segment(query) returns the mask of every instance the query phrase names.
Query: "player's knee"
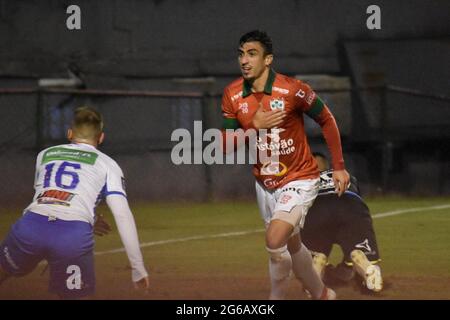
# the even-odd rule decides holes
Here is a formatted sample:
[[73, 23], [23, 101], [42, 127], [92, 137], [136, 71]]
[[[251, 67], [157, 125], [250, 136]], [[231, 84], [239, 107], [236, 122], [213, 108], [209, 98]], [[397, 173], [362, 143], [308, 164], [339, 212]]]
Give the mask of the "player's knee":
[[275, 228], [270, 228], [270, 226], [266, 233], [266, 247], [272, 249], [276, 249], [282, 247], [286, 245], [290, 234], [293, 231], [289, 230], [283, 230], [281, 231]]
[[287, 249], [287, 245], [279, 248], [275, 249], [266, 248], [270, 256], [270, 265], [269, 263], [271, 277], [275, 280], [281, 280], [287, 277], [289, 277], [292, 265], [291, 257]]
[[266, 246], [268, 249], [275, 250], [278, 248], [282, 247], [286, 247], [286, 249], [287, 251], [287, 247], [283, 240], [283, 239], [280, 238], [267, 236], [266, 239]]
[[270, 257], [274, 262], [278, 262], [284, 260], [288, 257], [290, 257], [288, 250], [286, 245], [285, 245], [278, 248], [272, 248], [266, 247], [267, 252], [269, 253]]

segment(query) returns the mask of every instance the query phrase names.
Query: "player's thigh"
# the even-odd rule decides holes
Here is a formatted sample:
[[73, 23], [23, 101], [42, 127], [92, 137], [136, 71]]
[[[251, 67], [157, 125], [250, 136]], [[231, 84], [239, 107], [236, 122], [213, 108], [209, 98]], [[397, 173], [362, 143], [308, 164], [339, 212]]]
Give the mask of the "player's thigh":
[[0, 266], [4, 273], [13, 276], [23, 276], [33, 271], [37, 265], [44, 257], [44, 253], [41, 242], [42, 237], [41, 233], [45, 231], [40, 223], [31, 218], [27, 215], [25, 215], [15, 223], [14, 223], [6, 237], [0, 245]]
[[94, 244], [92, 228], [89, 224], [82, 222], [62, 222], [64, 224], [73, 226], [66, 228], [66, 226], [61, 229], [66, 231], [60, 238], [61, 242], [50, 247], [51, 254], [49, 258], [50, 276], [49, 290], [64, 299], [77, 299], [95, 294], [95, 277], [94, 256], [93, 252]]
[[50, 264], [50, 274], [49, 291], [56, 294], [63, 299], [77, 299], [90, 296], [95, 293], [95, 272], [93, 251], [90, 251], [79, 257], [66, 257], [62, 260], [54, 261]]
[[340, 222], [336, 219], [336, 215], [334, 215], [335, 205], [333, 201], [323, 200], [324, 196], [318, 196], [309, 210], [305, 220], [305, 222], [301, 231], [301, 240], [310, 251], [323, 253], [328, 256], [332, 249], [333, 243], [335, 243], [336, 235]]
[[274, 192], [266, 189], [256, 180], [255, 185], [257, 204], [259, 209], [260, 215], [264, 222], [266, 228], [268, 228], [273, 214], [273, 210], [275, 206], [276, 202]]
[[317, 230], [310, 233], [311, 230], [304, 228], [301, 232], [301, 240], [304, 245], [311, 251], [315, 253], [322, 253], [329, 257], [332, 249], [333, 243], [332, 237], [327, 237], [324, 231]]

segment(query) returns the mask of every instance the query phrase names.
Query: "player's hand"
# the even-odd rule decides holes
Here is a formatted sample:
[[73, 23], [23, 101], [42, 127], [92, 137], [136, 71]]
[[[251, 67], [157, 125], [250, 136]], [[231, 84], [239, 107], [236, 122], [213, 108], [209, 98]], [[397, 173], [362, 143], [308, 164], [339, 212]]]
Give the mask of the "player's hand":
[[97, 215], [96, 220], [94, 224], [94, 234], [98, 236], [100, 236], [107, 235], [112, 229], [110, 225], [104, 218], [102, 214], [98, 214], [100, 215]]
[[145, 293], [148, 293], [148, 291], [150, 284], [149, 276], [147, 276], [141, 279], [136, 282], [134, 282], [134, 286], [136, 290], [140, 290], [140, 289], [144, 290]]
[[261, 129], [270, 129], [275, 127], [281, 124], [286, 116], [286, 112], [283, 110], [264, 111], [262, 104], [260, 102], [259, 107], [254, 116], [252, 120], [253, 127], [258, 130]]
[[344, 169], [345, 170], [334, 170], [332, 175], [335, 186], [335, 193], [336, 191], [339, 197], [348, 189], [350, 181], [350, 176], [348, 172]]

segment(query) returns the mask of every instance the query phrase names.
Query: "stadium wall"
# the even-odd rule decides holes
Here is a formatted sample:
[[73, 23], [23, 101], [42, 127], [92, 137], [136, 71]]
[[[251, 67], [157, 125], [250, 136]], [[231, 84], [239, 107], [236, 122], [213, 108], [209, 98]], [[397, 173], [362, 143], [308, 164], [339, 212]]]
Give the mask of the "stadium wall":
[[[96, 1], [78, 0], [73, 2], [48, 0], [38, 1], [15, 1], [1, 0], [0, 5], [0, 76], [39, 77], [65, 75], [68, 64], [75, 64], [86, 73], [112, 76], [151, 77], [222, 75], [236, 74], [238, 70], [235, 62], [237, 41], [242, 33], [256, 28], [268, 30], [275, 43], [276, 67], [286, 73], [335, 73], [341, 71], [338, 59], [338, 42], [343, 39], [364, 40], [449, 36], [450, 32], [448, 17], [450, 2], [442, 1], [400, 0], [396, 1], [381, 0], [376, 3], [381, 9], [381, 30], [369, 30], [366, 26], [367, 8], [374, 1], [335, 1], [321, 0], [315, 1], [297, 0], [275, 1], [268, 0], [252, 1], [191, 0], [187, 1], [165, 0]], [[72, 31], [66, 28], [67, 8], [71, 4], [77, 4], [81, 10], [81, 30]]]

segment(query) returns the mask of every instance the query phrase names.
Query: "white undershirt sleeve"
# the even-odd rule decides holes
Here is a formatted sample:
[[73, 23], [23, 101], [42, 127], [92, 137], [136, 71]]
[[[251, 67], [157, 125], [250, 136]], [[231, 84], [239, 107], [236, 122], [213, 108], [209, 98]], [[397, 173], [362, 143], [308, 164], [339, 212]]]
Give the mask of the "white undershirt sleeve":
[[132, 280], [136, 282], [149, 275], [148, 274], [145, 268], [142, 255], [139, 244], [138, 236], [134, 218], [132, 213], [129, 207], [127, 199], [123, 195], [117, 194], [112, 194], [106, 197], [106, 201], [115, 219], [118, 230], [132, 268]]

